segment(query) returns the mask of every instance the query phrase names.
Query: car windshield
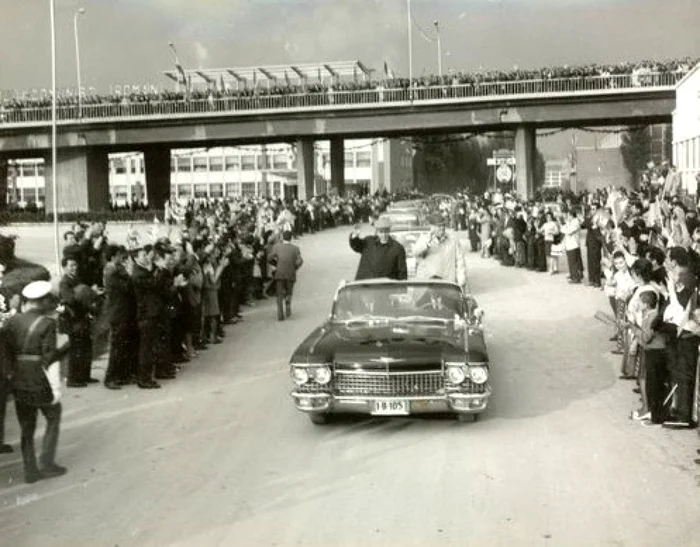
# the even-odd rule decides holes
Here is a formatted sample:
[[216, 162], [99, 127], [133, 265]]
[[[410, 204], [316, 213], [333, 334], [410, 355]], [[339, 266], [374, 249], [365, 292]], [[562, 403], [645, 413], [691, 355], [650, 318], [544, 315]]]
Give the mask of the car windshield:
[[417, 228], [420, 224], [418, 215], [413, 214], [393, 214], [387, 216], [391, 223], [391, 231], [398, 231]]
[[407, 284], [366, 284], [347, 286], [340, 290], [334, 306], [333, 321], [351, 323], [373, 322], [415, 322], [420, 321], [436, 322], [452, 321], [456, 315], [462, 316], [464, 309], [462, 294], [458, 287], [446, 284], [413, 283]]

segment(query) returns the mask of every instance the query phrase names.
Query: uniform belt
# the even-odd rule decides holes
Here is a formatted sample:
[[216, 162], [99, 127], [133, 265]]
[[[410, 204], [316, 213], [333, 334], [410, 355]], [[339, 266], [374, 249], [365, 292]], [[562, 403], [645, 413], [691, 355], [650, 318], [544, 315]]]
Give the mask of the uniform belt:
[[42, 357], [38, 355], [26, 354], [20, 354], [17, 356], [17, 360], [26, 361], [36, 362], [40, 362]]

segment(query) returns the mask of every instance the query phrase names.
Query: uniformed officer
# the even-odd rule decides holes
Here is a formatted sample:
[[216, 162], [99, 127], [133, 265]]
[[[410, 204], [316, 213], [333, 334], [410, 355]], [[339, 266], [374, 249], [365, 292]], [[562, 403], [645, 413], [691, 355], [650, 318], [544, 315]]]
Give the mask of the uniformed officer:
[[[13, 380], [13, 389], [16, 411], [21, 430], [21, 447], [26, 483], [33, 483], [41, 479], [59, 476], [66, 473], [66, 468], [56, 464], [55, 458], [59, 436], [61, 414], [59, 361], [68, 348], [57, 349], [56, 330], [56, 321], [48, 315], [52, 311], [51, 284], [45, 280], [29, 283], [21, 293], [26, 300], [22, 312], [11, 317], [6, 324], [14, 363]], [[40, 460], [41, 468], [37, 464], [34, 443], [34, 436], [39, 411], [47, 421]]]

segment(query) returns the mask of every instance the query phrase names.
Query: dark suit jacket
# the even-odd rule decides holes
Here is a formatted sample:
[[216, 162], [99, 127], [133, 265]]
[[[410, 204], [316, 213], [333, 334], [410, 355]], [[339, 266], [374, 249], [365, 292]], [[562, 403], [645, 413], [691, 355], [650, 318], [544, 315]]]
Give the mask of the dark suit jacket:
[[133, 284], [131, 278], [126, 270], [123, 266], [108, 266], [104, 269], [104, 283], [106, 295], [106, 306], [105, 310], [110, 324], [122, 325], [134, 322], [136, 317], [136, 299]]
[[286, 242], [279, 242], [272, 249], [268, 261], [272, 264], [276, 266], [276, 270], [273, 276], [274, 279], [296, 281], [296, 271], [302, 266], [303, 262], [300, 250], [296, 245]]
[[398, 280], [407, 280], [407, 272], [406, 255], [404, 247], [392, 237], [387, 244], [382, 244], [377, 236], [369, 236], [362, 238], [350, 236], [350, 246], [355, 252], [360, 253], [361, 257], [356, 276], [356, 280], [360, 280], [376, 278], [388, 278]]

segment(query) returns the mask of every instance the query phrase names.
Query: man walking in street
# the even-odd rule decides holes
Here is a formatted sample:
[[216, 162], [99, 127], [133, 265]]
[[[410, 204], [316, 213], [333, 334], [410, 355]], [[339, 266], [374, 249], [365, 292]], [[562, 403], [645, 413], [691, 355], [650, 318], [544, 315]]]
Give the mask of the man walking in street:
[[[13, 384], [16, 412], [21, 430], [21, 447], [26, 483], [33, 483], [44, 478], [56, 477], [66, 473], [66, 468], [55, 464], [61, 417], [59, 360], [65, 351], [57, 349], [56, 332], [56, 322], [49, 314], [52, 310], [50, 299], [51, 285], [48, 281], [37, 281], [27, 285], [21, 293], [26, 300], [23, 312], [15, 315], [8, 320], [6, 325], [14, 364]], [[37, 464], [34, 443], [34, 437], [39, 411], [47, 421], [40, 461], [41, 469]]]
[[361, 238], [359, 232], [359, 225], [356, 225], [350, 236], [350, 248], [361, 255], [360, 263], [356, 275], [356, 280], [379, 278], [387, 278], [399, 280], [406, 280], [408, 276], [405, 249], [399, 242], [390, 237], [391, 222], [385, 217], [381, 217], [374, 223], [377, 235]]
[[273, 276], [276, 288], [278, 320], [282, 321], [291, 315], [291, 305], [294, 285], [296, 281], [296, 272], [303, 265], [303, 261], [300, 250], [297, 246], [291, 243], [292, 231], [284, 231], [282, 241], [274, 245], [271, 251], [268, 261], [275, 269]]

